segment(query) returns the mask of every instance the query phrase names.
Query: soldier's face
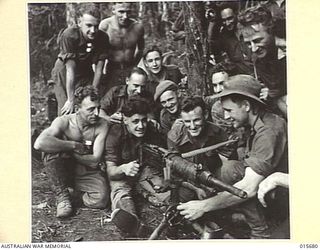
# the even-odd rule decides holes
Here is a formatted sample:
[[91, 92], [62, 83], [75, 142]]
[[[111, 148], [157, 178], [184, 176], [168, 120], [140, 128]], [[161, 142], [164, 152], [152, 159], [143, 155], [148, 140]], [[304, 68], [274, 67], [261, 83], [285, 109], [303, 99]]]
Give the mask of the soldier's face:
[[203, 111], [201, 107], [196, 107], [196, 108], [188, 112], [181, 111], [181, 117], [189, 133], [192, 137], [196, 137], [199, 136], [204, 127], [205, 123], [205, 116]]
[[160, 102], [163, 108], [165, 108], [169, 113], [174, 114], [178, 111], [178, 98], [176, 92], [171, 90], [167, 90], [169, 91], [165, 91], [160, 97]]
[[161, 71], [162, 67], [162, 59], [158, 51], [152, 51], [147, 54], [145, 61], [145, 65], [148, 70], [154, 74], [158, 74]]
[[224, 89], [223, 84], [226, 80], [227, 80], [228, 76], [225, 72], [217, 72], [212, 75], [212, 81], [214, 92], [215, 93], [219, 93]]
[[90, 96], [86, 96], [88, 97], [85, 97], [79, 106], [78, 112], [82, 119], [86, 121], [88, 124], [92, 124], [92, 125], [98, 122], [99, 118], [100, 104], [98, 100], [92, 102]]
[[261, 24], [254, 24], [256, 25], [252, 25], [249, 29], [248, 27], [244, 33], [243, 31], [243, 37], [244, 41], [251, 50], [254, 55], [258, 58], [264, 58], [275, 45], [275, 39], [273, 35], [269, 33], [266, 27]]
[[221, 16], [222, 22], [224, 26], [227, 30], [232, 31], [235, 29], [236, 25], [236, 18], [232, 9], [228, 8], [221, 11]]
[[119, 25], [124, 27], [128, 25], [131, 13], [131, 5], [128, 3], [118, 3], [113, 6], [113, 13], [115, 16], [117, 20]]
[[84, 14], [80, 19], [79, 26], [86, 40], [92, 40], [94, 39], [97, 32], [98, 31], [99, 19], [98, 19], [93, 16], [88, 14]]
[[227, 119], [231, 121], [233, 125], [234, 128], [237, 128], [242, 127], [248, 125], [249, 118], [248, 111], [248, 105], [246, 101], [244, 101], [241, 103], [236, 103], [232, 101], [230, 97], [226, 97], [221, 99], [222, 106], [224, 110], [225, 119]]
[[133, 73], [130, 77], [126, 79], [127, 89], [128, 94], [129, 96], [138, 95], [145, 91], [146, 83], [146, 79], [144, 75], [136, 74], [138, 73]]
[[140, 138], [144, 136], [146, 132], [147, 126], [147, 115], [137, 114], [135, 114], [130, 117], [124, 117], [124, 124], [126, 125], [128, 132], [136, 137]]

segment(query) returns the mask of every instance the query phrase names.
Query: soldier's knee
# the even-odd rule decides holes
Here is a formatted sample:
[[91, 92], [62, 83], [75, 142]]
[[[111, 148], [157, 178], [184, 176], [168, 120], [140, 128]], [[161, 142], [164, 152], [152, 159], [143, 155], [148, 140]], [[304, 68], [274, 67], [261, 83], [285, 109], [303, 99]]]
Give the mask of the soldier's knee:
[[108, 192], [97, 192], [93, 194], [91, 194], [87, 193], [83, 195], [83, 199], [84, 205], [90, 208], [96, 208], [100, 209], [105, 208], [110, 205], [110, 197]]

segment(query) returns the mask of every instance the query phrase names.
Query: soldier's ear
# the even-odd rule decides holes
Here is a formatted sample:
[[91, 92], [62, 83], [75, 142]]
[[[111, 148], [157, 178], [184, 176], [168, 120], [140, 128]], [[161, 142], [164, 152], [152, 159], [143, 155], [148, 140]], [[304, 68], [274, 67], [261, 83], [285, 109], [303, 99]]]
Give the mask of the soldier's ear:
[[209, 113], [207, 109], [206, 109], [204, 113], [204, 116], [205, 120], [208, 120], [209, 117]]
[[115, 15], [115, 5], [113, 5], [112, 8], [112, 14]]
[[80, 108], [78, 104], [75, 104], [74, 107], [75, 112], [78, 112]]
[[80, 28], [82, 21], [82, 17], [79, 17], [75, 20], [77, 20], [77, 24]]
[[128, 117], [127, 117], [123, 115], [123, 122], [126, 126], [128, 122]]
[[143, 57], [142, 61], [143, 59], [143, 63], [146, 68], [148, 68], [148, 66], [145, 59]]
[[244, 107], [245, 105], [245, 109], [248, 113], [251, 109], [251, 105], [249, 101], [245, 100], [243, 102]]

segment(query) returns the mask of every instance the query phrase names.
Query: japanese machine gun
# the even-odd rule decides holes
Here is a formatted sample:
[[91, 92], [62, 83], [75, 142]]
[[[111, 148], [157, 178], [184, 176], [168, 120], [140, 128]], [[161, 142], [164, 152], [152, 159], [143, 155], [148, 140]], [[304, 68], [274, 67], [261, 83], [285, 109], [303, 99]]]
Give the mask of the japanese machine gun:
[[[169, 185], [174, 182], [173, 176], [177, 176], [185, 180], [189, 181], [217, 189], [221, 191], [226, 191], [243, 199], [247, 199], [247, 194], [246, 192], [231, 185], [225, 183], [214, 177], [212, 173], [205, 170], [201, 164], [193, 163], [184, 158], [189, 157], [212, 150], [214, 150], [234, 142], [234, 140], [231, 140], [196, 150], [183, 154], [174, 153], [155, 145], [143, 143], [139, 148], [139, 162], [143, 168], [143, 166], [147, 166], [158, 169], [163, 171], [164, 182]], [[178, 203], [177, 201], [177, 197], [173, 198], [171, 193], [171, 204], [168, 208], [160, 224], [155, 230], [149, 239], [157, 239], [164, 228], [182, 223], [184, 219], [179, 213], [176, 208]]]
[[247, 198], [246, 192], [235, 187], [231, 185], [225, 183], [214, 177], [212, 173], [208, 171], [204, 170], [202, 165], [190, 162], [186, 158], [209, 150], [213, 150], [226, 145], [233, 141], [228, 141], [226, 142], [220, 143], [206, 148], [202, 148], [189, 153], [186, 153], [181, 155], [177, 153], [172, 153], [165, 149], [155, 145], [149, 144], [142, 144], [139, 149], [139, 163], [143, 166], [147, 165], [159, 169], [163, 169], [164, 176], [164, 180], [166, 181], [170, 180], [172, 175], [176, 175], [188, 180], [204, 185], [208, 187], [212, 187], [217, 188], [222, 191], [226, 191], [243, 199]]

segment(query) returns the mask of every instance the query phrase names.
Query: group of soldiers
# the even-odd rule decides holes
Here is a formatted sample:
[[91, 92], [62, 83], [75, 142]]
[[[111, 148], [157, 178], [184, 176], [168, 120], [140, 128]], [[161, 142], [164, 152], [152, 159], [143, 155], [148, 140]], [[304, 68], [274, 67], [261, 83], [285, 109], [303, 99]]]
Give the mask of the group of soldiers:
[[285, 67], [281, 67], [285, 61], [285, 39], [274, 35], [274, 18], [272, 10], [283, 11], [283, 1], [262, 1], [261, 5], [246, 9], [237, 15], [232, 5], [220, 6], [216, 15], [222, 20], [218, 39], [211, 37], [215, 60], [225, 60], [223, 53], [227, 53], [230, 71], [216, 70], [212, 75], [214, 95], [204, 97], [180, 94], [179, 84], [185, 77], [176, 65], [164, 65], [161, 50], [155, 46], [145, 49], [143, 25], [130, 17], [132, 12], [131, 3], [114, 3], [112, 10], [113, 15], [99, 22], [100, 13], [94, 4], [81, 4], [78, 25], [64, 29], [59, 35], [60, 52], [52, 72], [59, 116], [39, 135], [34, 144], [34, 148], [43, 152], [44, 166], [55, 194], [58, 218], [70, 217], [73, 213], [72, 196], [80, 196], [85, 206], [98, 209], [112, 208], [112, 220], [122, 231], [138, 237], [144, 225], [140, 219], [136, 209], [134, 190], [142, 170], [138, 155], [138, 148], [144, 143], [157, 145], [179, 154], [223, 142], [231, 138], [237, 138], [237, 142], [215, 151], [211, 151], [188, 158], [192, 162], [201, 164], [217, 178], [246, 192], [248, 199], [241, 199], [225, 191], [212, 196], [195, 183], [180, 187], [179, 194], [181, 204], [176, 207], [184, 218], [191, 221], [201, 220], [204, 224], [209, 215], [221, 211], [241, 211], [251, 229], [251, 238], [288, 237], [288, 224], [272, 236], [263, 210], [259, 201], [265, 206], [265, 194], [277, 186], [287, 186], [287, 128]]

